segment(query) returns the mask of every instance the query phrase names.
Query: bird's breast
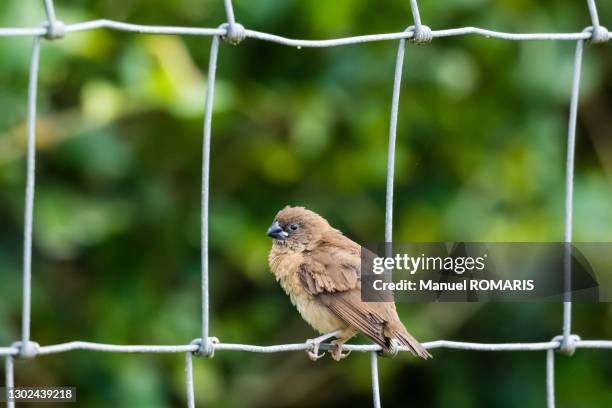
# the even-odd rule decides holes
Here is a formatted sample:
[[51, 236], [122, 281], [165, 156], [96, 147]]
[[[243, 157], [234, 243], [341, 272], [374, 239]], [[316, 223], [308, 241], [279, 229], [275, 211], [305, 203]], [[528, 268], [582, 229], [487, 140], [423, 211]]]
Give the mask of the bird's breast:
[[270, 255], [270, 267], [283, 289], [289, 296], [292, 303], [298, 310], [303, 319], [315, 329], [321, 333], [328, 333], [340, 329], [344, 329], [347, 325], [339, 319], [325, 306], [319, 302], [316, 298], [306, 291], [299, 278], [298, 273], [300, 265], [304, 262], [302, 254], [285, 254], [281, 256]]

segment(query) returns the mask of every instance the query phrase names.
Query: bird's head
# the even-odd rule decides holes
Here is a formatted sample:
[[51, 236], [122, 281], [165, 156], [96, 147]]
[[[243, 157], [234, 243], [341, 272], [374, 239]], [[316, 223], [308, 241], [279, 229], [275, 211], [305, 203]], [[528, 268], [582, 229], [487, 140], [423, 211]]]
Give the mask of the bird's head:
[[275, 245], [287, 246], [294, 250], [303, 250], [308, 249], [314, 244], [319, 241], [324, 234], [331, 228], [326, 220], [316, 213], [303, 207], [292, 207], [288, 206], [277, 213], [272, 224], [267, 231], [267, 235], [273, 239]]

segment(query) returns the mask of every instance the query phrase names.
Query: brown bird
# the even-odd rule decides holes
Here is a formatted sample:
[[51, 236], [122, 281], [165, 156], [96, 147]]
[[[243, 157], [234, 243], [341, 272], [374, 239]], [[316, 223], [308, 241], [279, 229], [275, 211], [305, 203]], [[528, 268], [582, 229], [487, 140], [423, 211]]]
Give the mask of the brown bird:
[[313, 346], [308, 355], [314, 360], [322, 356], [318, 354], [319, 344], [326, 339], [336, 337], [332, 344], [337, 345], [330, 353], [336, 362], [348, 355], [342, 352], [342, 346], [359, 331], [383, 348], [386, 353], [394, 354], [397, 345], [406, 346], [415, 355], [425, 358], [432, 356], [406, 329], [399, 319], [394, 302], [362, 302], [361, 297], [361, 281], [360, 277], [361, 247], [334, 228], [320, 215], [303, 207], [293, 207], [287, 206], [277, 214], [266, 234], [274, 239], [269, 256], [270, 269], [305, 321], [317, 331], [325, 335], [309, 340]]

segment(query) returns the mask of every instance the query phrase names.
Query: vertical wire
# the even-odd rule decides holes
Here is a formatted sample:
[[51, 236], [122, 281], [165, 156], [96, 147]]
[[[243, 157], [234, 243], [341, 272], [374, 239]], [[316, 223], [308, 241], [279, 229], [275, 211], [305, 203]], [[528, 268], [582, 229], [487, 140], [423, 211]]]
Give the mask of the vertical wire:
[[52, 32], [54, 32], [56, 20], [56, 15], [53, 0], [44, 0], [44, 5], [50, 30]]
[[380, 395], [379, 381], [378, 372], [378, 362], [377, 357], [378, 359], [377, 353], [373, 351], [370, 353], [371, 373], [372, 383], [373, 405], [374, 408], [381, 408]]
[[593, 32], [595, 32], [599, 26], [600, 25], [597, 8], [596, 5], [595, 0], [587, 0], [587, 3], [592, 23], [593, 28]]
[[[396, 62], [393, 87], [389, 131], [389, 136], [386, 185], [385, 224], [385, 240], [386, 256], [390, 256], [392, 249], [389, 244], [392, 242], [393, 216], [394, 171], [395, 163], [396, 141], [400, 91], [404, 57], [405, 51], [405, 39], [401, 39], [399, 43]], [[378, 362], [376, 352], [370, 353], [373, 402], [374, 408], [381, 408], [378, 372]], [[415, 20], [415, 26], [417, 18], [420, 25], [420, 20], [417, 9]]]
[[187, 404], [188, 408], [195, 408], [194, 386], [193, 381], [193, 363], [192, 352], [187, 352], [186, 355], [185, 367], [186, 373], [186, 392]]
[[546, 388], [547, 404], [547, 408], [555, 408], [555, 402], [554, 379], [554, 350], [547, 350], [546, 355]]
[[211, 132], [213, 101], [219, 41], [219, 36], [214, 36], [212, 41], [209, 61], [207, 85], [204, 113], [203, 146], [202, 169], [201, 202], [201, 280], [202, 302], [202, 350], [207, 351], [208, 346], [209, 322], [209, 285], [208, 278], [209, 266], [208, 236], [210, 169], [210, 154]]
[[398, 114], [400, 91], [406, 40], [402, 39], [399, 43], [397, 55], [394, 79], [392, 98], [390, 121], [387, 167], [386, 190], [385, 232], [385, 242], [389, 244], [392, 240], [393, 214], [394, 173]]
[[233, 7], [232, 0], [224, 0], [224, 4], [226, 13], [227, 21], [229, 23], [230, 27], [232, 27], [236, 24], [235, 17]]
[[573, 209], [574, 167], [575, 154], [576, 132], [577, 114], [583, 50], [584, 40], [579, 40], [576, 45], [573, 76], [568, 128], [567, 145], [566, 171], [565, 190], [566, 190], [565, 201], [564, 266], [564, 271], [565, 289], [566, 293], [563, 310], [563, 345], [566, 346], [569, 342], [569, 337], [571, 333], [571, 313], [572, 305], [570, 296], [571, 286], [571, 253]]
[[35, 36], [33, 42], [28, 87], [27, 140], [27, 166], [24, 219], [23, 275], [22, 337], [21, 339], [23, 347], [30, 339], [31, 292], [32, 237], [33, 215], [35, 180], [35, 160], [36, 138], [36, 109], [37, 85], [40, 51], [40, 36]]
[[420, 14], [417, 2], [417, 0], [410, 0], [410, 4], [415, 28], [415, 32], [418, 31], [421, 25], [421, 21]]
[[9, 354], [5, 359], [5, 374], [6, 396], [6, 404], [7, 408], [15, 408], [15, 402], [9, 400], [9, 389], [14, 387], [14, 372], [13, 357]]

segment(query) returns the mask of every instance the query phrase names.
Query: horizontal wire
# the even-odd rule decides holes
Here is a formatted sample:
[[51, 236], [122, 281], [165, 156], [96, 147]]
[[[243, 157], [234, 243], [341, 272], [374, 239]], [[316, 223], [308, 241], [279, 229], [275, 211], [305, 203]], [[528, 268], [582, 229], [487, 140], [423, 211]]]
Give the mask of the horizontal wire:
[[[325, 40], [304, 40], [292, 39], [272, 34], [250, 30], [246, 30], [246, 37], [296, 47], [309, 47], [313, 48], [338, 46], [390, 40], [409, 39], [415, 34], [411, 31], [357, 36]], [[591, 38], [592, 34], [588, 32], [572, 33], [508, 33], [495, 31], [474, 27], [458, 28], [432, 31], [433, 38], [449, 37], [467, 35], [471, 34], [483, 36], [489, 38], [495, 38], [518, 41], [539, 40], [574, 40], [587, 39]]]
[[[105, 19], [84, 22], [65, 25], [65, 32], [69, 33], [106, 28], [120, 31], [150, 34], [186, 35], [204, 36], [225, 35], [228, 29], [223, 28], [211, 28], [145, 25], [128, 23]], [[246, 37], [296, 47], [329, 47], [370, 42], [405, 39], [410, 39], [414, 35], [412, 31], [354, 36], [335, 39], [317, 40], [308, 40], [294, 39], [268, 33], [251, 30], [245, 30]], [[586, 40], [591, 38], [593, 34], [589, 32], [563, 33], [507, 33], [475, 27], [456, 28], [439, 30], [433, 30], [431, 35], [435, 38], [469, 35], [477, 35], [492, 38], [517, 41], [544, 40]], [[0, 28], [0, 36], [26, 36], [45, 35], [48, 30], [43, 27], [24, 28]]]
[[47, 346], [41, 346], [38, 351], [40, 355], [61, 353], [69, 351], [80, 350], [89, 350], [105, 352], [142, 353], [180, 353], [198, 350], [198, 345], [187, 345], [118, 345], [97, 343], [78, 341], [71, 342]]
[[0, 347], [0, 356], [18, 355], [19, 350], [17, 347]]
[[612, 341], [608, 340], [582, 340], [574, 343], [576, 346], [576, 348], [593, 349], [612, 349]]
[[120, 31], [153, 34], [186, 35], [207, 36], [222, 35], [226, 34], [226, 30], [221, 28], [208, 28], [190, 27], [168, 26], [160, 26], [133, 24], [104, 19], [86, 22], [66, 25], [65, 30], [66, 33], [84, 31], [103, 28], [106, 28]]
[[42, 27], [38, 28], [0, 28], [0, 37], [9, 37], [30, 36], [42, 36], [47, 33], [47, 29]]
[[[105, 352], [134, 353], [175, 353], [196, 352], [199, 348], [198, 344], [175, 345], [119, 345], [78, 341], [38, 347], [37, 355], [47, 355], [79, 350], [87, 350]], [[478, 343], [443, 340], [421, 343], [427, 349], [452, 349], [478, 351], [534, 351], [553, 350], [560, 347], [560, 341], [554, 341], [527, 343]], [[308, 350], [312, 347], [312, 343], [301, 343], [264, 346], [229, 343], [214, 344], [215, 351], [242, 351], [258, 353], [272, 353]], [[576, 348], [587, 349], [612, 349], [612, 340], [577, 340], [573, 343]], [[357, 345], [345, 344], [342, 350], [362, 352], [380, 351], [381, 347], [377, 345]], [[1, 347], [0, 356], [17, 355], [19, 351], [18, 347]], [[320, 350], [334, 350], [335, 345], [328, 343], [320, 344]], [[398, 347], [398, 351], [411, 351], [406, 347]]]

